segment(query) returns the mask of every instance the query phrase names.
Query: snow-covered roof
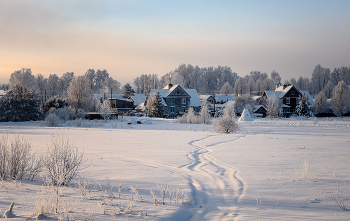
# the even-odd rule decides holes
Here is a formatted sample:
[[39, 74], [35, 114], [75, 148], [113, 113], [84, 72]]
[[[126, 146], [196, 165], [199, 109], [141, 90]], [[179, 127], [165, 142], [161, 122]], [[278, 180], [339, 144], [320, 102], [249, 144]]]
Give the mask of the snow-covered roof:
[[[108, 102], [111, 97], [111, 94], [93, 94], [93, 96], [97, 99], [95, 100], [100, 101], [101, 97], [102, 99], [103, 101], [105, 97]], [[123, 94], [112, 94], [112, 99], [116, 99], [125, 101], [129, 102], [133, 102], [133, 100], [127, 99], [123, 97]]]
[[211, 97], [213, 96], [211, 95], [198, 95], [201, 101], [202, 100], [204, 100], [202, 101], [207, 100]]
[[257, 100], [261, 98], [263, 96], [252, 96], [253, 101], [254, 100]]
[[193, 107], [199, 107], [201, 106], [201, 102], [196, 89], [184, 89], [186, 92], [187, 93], [189, 94], [191, 98], [190, 99], [190, 106]]
[[[162, 104], [165, 106], [168, 106], [163, 98], [169, 97], [168, 96], [169, 94], [178, 87], [182, 87], [178, 85], [175, 85], [168, 89], [167, 90], [168, 86], [162, 89], [151, 89], [150, 92], [152, 96], [153, 101], [158, 90], [162, 99]], [[196, 89], [185, 89], [181, 88], [190, 96], [190, 106], [193, 107], [199, 107], [201, 106], [201, 102], [200, 100]]]
[[265, 91], [265, 92], [267, 96], [267, 97], [271, 97], [282, 98], [286, 93], [287, 92], [279, 91]]
[[236, 97], [235, 95], [225, 95], [219, 94], [214, 96], [216, 97], [215, 98], [216, 102], [220, 102], [222, 100], [224, 102], [230, 101], [234, 101]]
[[6, 93], [6, 91], [4, 90], [0, 90], [0, 96], [4, 96]]
[[130, 96], [134, 102], [135, 107], [136, 106], [140, 105], [140, 104], [145, 102], [146, 98], [146, 95], [142, 94], [135, 94], [132, 96]]
[[258, 109], [262, 107], [266, 110], [266, 108], [262, 105], [254, 105], [252, 108], [252, 112], [254, 112], [258, 110]]

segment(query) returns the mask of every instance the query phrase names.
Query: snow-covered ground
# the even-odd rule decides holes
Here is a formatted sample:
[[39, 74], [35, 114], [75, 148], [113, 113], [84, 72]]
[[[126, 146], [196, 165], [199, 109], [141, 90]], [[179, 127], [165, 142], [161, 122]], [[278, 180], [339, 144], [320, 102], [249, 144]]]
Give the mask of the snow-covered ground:
[[[350, 118], [320, 119], [316, 120], [303, 118], [279, 119], [260, 119], [249, 122], [240, 122], [241, 131], [235, 134], [219, 134], [212, 132], [212, 125], [177, 124], [173, 120], [141, 118], [123, 119], [105, 123], [101, 121], [84, 121], [80, 127], [69, 121], [64, 127], [56, 128], [45, 127], [39, 122], [9, 123], [1, 123], [0, 128], [12, 138], [17, 134], [31, 143], [33, 152], [43, 153], [51, 142], [52, 134], [58, 134], [84, 152], [85, 162], [79, 176], [67, 187], [62, 188], [59, 197], [59, 215], [53, 214], [52, 220], [61, 218], [75, 220], [171, 220], [349, 220], [350, 212], [340, 210], [337, 200], [350, 209]], [[13, 212], [17, 220], [33, 219], [38, 203], [50, 203], [50, 188], [45, 186], [44, 178], [39, 178], [35, 181], [0, 181], [0, 209], [2, 215], [14, 201]], [[171, 201], [167, 190], [164, 205], [159, 188], [162, 185], [168, 186], [172, 194]], [[158, 201], [156, 207], [150, 189], [154, 192]], [[85, 182], [85, 187], [79, 188], [77, 182]], [[136, 124], [136, 119], [148, 124]], [[118, 198], [120, 184], [121, 192]], [[134, 124], [128, 125], [128, 121]]]

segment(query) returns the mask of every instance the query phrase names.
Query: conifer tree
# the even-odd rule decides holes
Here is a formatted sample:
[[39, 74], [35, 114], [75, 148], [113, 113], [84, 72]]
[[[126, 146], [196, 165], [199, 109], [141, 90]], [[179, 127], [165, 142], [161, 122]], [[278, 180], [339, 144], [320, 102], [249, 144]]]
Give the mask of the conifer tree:
[[300, 96], [299, 99], [299, 104], [296, 109], [296, 113], [300, 116], [312, 117], [312, 113], [309, 106], [310, 105], [308, 101], [308, 96], [304, 94], [305, 95]]
[[157, 91], [154, 97], [154, 100], [152, 106], [152, 116], [155, 117], [163, 117], [164, 111], [164, 109], [159, 91]]
[[12, 89], [8, 91], [0, 101], [0, 121], [13, 121], [15, 122], [22, 121], [39, 120], [41, 116], [41, 112], [38, 107], [39, 107], [39, 101], [36, 96], [34, 91], [30, 91], [26, 88], [18, 85], [14, 85]]

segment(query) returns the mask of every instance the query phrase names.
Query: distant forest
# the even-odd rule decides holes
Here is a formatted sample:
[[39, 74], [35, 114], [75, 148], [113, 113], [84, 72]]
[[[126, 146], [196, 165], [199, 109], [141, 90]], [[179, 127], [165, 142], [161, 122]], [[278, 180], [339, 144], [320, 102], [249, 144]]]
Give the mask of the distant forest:
[[[197, 89], [199, 94], [231, 94], [240, 95], [244, 94], [255, 95], [260, 95], [267, 90], [275, 90], [277, 84], [294, 84], [298, 90], [308, 91], [312, 95], [317, 95], [320, 91], [324, 92], [327, 98], [331, 98], [333, 89], [340, 81], [344, 81], [348, 85], [350, 85], [350, 67], [344, 67], [336, 68], [331, 72], [329, 68], [325, 68], [317, 64], [312, 72], [311, 80], [307, 77], [292, 78], [289, 80], [282, 81], [280, 74], [274, 70], [268, 75], [267, 73], [258, 71], [251, 71], [250, 74], [243, 77], [238, 76], [229, 66], [207, 67], [200, 67], [189, 64], [180, 64], [178, 67], [159, 78], [157, 74], [143, 74], [133, 80], [133, 88], [136, 93], [141, 93], [145, 94], [151, 89], [163, 88], [166, 84], [178, 84], [185, 88]], [[2, 84], [0, 88], [4, 90], [8, 89], [12, 85], [19, 84], [36, 91], [39, 96], [42, 100], [59, 95], [65, 97], [67, 94], [67, 89], [70, 83], [75, 76], [73, 72], [66, 72], [60, 77], [55, 74], [51, 74], [46, 78], [41, 74], [33, 75], [31, 69], [23, 68], [12, 73], [8, 84]], [[89, 83], [90, 93], [123, 93], [123, 88], [118, 80], [113, 79], [105, 69], [101, 70], [88, 69], [84, 75]]]

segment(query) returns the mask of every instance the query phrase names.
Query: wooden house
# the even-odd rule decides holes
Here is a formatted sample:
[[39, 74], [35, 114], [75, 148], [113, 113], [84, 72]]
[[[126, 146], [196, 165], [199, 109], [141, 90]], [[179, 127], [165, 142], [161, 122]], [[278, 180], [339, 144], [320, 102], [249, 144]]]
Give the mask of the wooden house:
[[[187, 113], [189, 108], [193, 108], [195, 112], [199, 112], [201, 107], [201, 103], [197, 93], [196, 89], [185, 89], [178, 85], [174, 85], [170, 84], [162, 89], [151, 89], [149, 92], [148, 97], [154, 100], [157, 92], [159, 92], [164, 109], [164, 116], [172, 116], [181, 115]], [[146, 98], [145, 106], [147, 106], [147, 100]]]
[[262, 98], [267, 99], [269, 99], [269, 97], [275, 97], [281, 99], [283, 104], [282, 109], [283, 107], [283, 114], [288, 117], [296, 111], [296, 108], [299, 104], [299, 98], [303, 95], [307, 95], [308, 97], [308, 101], [310, 105], [313, 105], [313, 98], [309, 93], [308, 91], [300, 91], [294, 86], [290, 84], [284, 84], [278, 87], [277, 87], [275, 91], [265, 91], [262, 96]]

